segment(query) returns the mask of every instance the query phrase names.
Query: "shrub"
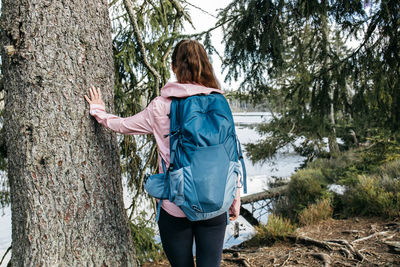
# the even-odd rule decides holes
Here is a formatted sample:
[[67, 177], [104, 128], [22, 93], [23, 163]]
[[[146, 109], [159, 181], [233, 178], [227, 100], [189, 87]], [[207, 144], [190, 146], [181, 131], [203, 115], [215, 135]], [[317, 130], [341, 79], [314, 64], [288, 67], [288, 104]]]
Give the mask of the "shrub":
[[344, 210], [347, 215], [379, 216], [388, 217], [390, 218], [400, 216], [400, 179], [393, 179], [386, 176], [382, 177], [377, 175], [360, 175], [358, 178], [358, 184], [346, 191], [343, 197], [345, 205]]
[[331, 205], [331, 200], [328, 198], [326, 198], [321, 200], [314, 204], [309, 205], [306, 209], [302, 210], [299, 215], [299, 223], [302, 225], [311, 225], [316, 223], [322, 220], [325, 220], [332, 217], [333, 209]]
[[256, 227], [256, 234], [251, 240], [248, 244], [255, 245], [268, 245], [273, 243], [278, 240], [282, 240], [289, 235], [295, 232], [296, 226], [292, 224], [290, 220], [286, 218], [283, 218], [278, 215], [271, 214], [268, 216], [268, 220], [267, 224], [262, 224]]
[[[321, 199], [330, 198], [330, 208], [327, 213], [336, 217], [359, 216], [374, 216], [393, 217], [400, 216], [400, 140], [387, 138], [384, 140], [375, 140], [366, 148], [359, 148], [342, 153], [337, 157], [329, 159], [318, 159], [308, 164], [307, 168], [297, 171], [291, 178], [285, 196], [274, 202], [274, 213], [290, 219], [294, 222], [298, 222], [302, 224], [308, 224], [319, 218], [322, 208], [318, 206], [327, 203], [320, 203]], [[328, 184], [346, 185], [347, 190], [342, 196], [326, 190]]]
[[162, 258], [162, 246], [156, 243], [154, 239], [155, 233], [154, 229], [148, 226], [145, 220], [141, 216], [134, 225], [131, 221], [130, 224], [131, 230], [133, 243], [135, 244], [136, 254], [140, 264], [147, 261], [156, 261]]
[[315, 203], [323, 197], [328, 195], [326, 188], [326, 183], [323, 175], [321, 171], [316, 169], [304, 169], [299, 171], [292, 176], [290, 181], [288, 185], [287, 194], [285, 198], [277, 202], [275, 208], [276, 213], [285, 217], [292, 219], [293, 221], [297, 221], [299, 213], [305, 208], [309, 205]]
[[381, 176], [387, 176], [393, 179], [400, 179], [400, 159], [399, 159], [392, 161], [385, 164], [380, 167], [380, 172]]

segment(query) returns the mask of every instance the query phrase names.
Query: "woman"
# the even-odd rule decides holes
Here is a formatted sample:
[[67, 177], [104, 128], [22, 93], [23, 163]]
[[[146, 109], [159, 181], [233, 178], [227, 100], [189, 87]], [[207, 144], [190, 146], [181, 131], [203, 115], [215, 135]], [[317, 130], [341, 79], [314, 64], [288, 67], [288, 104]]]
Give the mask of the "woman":
[[[214, 75], [213, 70], [204, 48], [199, 42], [192, 40], [183, 40], [176, 45], [172, 55], [172, 69], [176, 76], [178, 82], [169, 82], [161, 89], [161, 96], [156, 98], [141, 112], [131, 117], [122, 118], [106, 113], [100, 90], [93, 87], [90, 90], [90, 98], [85, 94], [85, 98], [90, 105], [90, 114], [95, 117], [98, 122], [116, 132], [124, 134], [154, 134], [159, 152], [168, 167], [170, 159], [169, 146], [169, 138], [164, 137], [169, 131], [170, 123], [168, 115], [170, 111], [171, 97], [186, 97], [198, 94], [223, 93], [219, 88], [218, 82]], [[196, 262], [198, 267], [211, 267], [220, 265], [223, 243], [227, 221], [226, 214], [207, 220], [192, 222], [188, 220], [182, 210], [171, 201], [163, 200], [158, 223], [162, 244], [169, 261], [173, 267], [187, 267], [194, 266], [192, 247], [194, 238], [196, 245]], [[235, 199], [230, 209], [230, 220], [235, 220], [239, 214], [240, 203], [239, 188]], [[159, 170], [162, 170], [160, 158], [159, 163]]]

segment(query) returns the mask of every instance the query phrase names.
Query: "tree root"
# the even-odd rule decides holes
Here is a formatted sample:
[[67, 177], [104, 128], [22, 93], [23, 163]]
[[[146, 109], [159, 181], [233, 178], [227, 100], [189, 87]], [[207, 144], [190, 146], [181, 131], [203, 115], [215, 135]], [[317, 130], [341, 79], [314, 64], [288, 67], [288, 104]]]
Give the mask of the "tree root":
[[368, 236], [361, 238], [355, 240], [350, 243], [353, 244], [367, 240], [371, 238], [376, 237], [381, 235], [385, 235], [389, 234], [389, 231], [385, 231], [381, 232], [378, 232]]
[[400, 254], [400, 242], [398, 241], [384, 241], [383, 243], [387, 245], [389, 248], [391, 253], [393, 253]]
[[253, 267], [250, 264], [247, 259], [243, 258], [225, 258], [224, 261], [228, 261], [237, 263], [242, 265], [246, 267]]
[[333, 250], [329, 244], [327, 242], [314, 239], [309, 237], [303, 236], [288, 236], [288, 239], [293, 241], [296, 243], [301, 243], [307, 245], [314, 245], [318, 247], [323, 248], [329, 251], [331, 251]]
[[331, 258], [328, 254], [322, 253], [311, 253], [310, 255], [318, 259], [323, 261], [324, 265], [324, 267], [329, 267], [331, 266], [331, 262], [332, 262]]
[[[328, 251], [337, 251], [341, 254], [348, 258], [352, 255], [353, 255], [353, 257], [359, 261], [364, 261], [365, 257], [357, 250], [346, 240], [333, 240], [323, 241], [314, 239], [309, 237], [302, 236], [294, 237], [292, 236], [288, 238], [290, 239], [296, 243], [301, 243], [307, 245], [313, 245], [324, 249]], [[336, 249], [332, 248], [336, 246]]]
[[242, 249], [238, 248], [238, 249], [233, 248], [229, 248], [227, 249], [223, 249], [223, 253], [256, 253], [260, 250], [258, 249]]
[[290, 250], [287, 258], [283, 263], [281, 266], [285, 266], [285, 265], [289, 260], [291, 255], [290, 254]]
[[329, 242], [333, 243], [337, 243], [343, 245], [348, 248], [357, 260], [362, 261], [365, 259], [363, 255], [357, 250], [346, 240], [330, 240]]

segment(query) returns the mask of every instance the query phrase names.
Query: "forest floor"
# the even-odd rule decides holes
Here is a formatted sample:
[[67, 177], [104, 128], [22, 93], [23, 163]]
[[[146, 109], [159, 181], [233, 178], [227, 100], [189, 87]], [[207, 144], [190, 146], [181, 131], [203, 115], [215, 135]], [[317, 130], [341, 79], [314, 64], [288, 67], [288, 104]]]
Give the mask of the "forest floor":
[[[297, 229], [296, 236], [285, 241], [280, 241], [268, 246], [255, 247], [244, 244], [239, 247], [230, 249], [224, 251], [221, 267], [278, 266], [394, 266], [400, 266], [400, 220], [390, 221], [386, 221], [378, 218], [351, 218], [353, 219], [341, 220], [329, 219], [316, 225], [308, 226]], [[156, 263], [145, 263], [142, 267], [165, 267], [170, 265], [166, 259]], [[398, 246], [397, 249], [392, 246]]]

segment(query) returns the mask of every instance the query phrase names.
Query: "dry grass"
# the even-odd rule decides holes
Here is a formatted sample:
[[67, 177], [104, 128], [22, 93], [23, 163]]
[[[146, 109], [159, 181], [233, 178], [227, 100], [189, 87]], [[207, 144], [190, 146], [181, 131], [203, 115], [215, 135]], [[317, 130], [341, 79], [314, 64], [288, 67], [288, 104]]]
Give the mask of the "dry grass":
[[282, 240], [287, 236], [294, 233], [296, 229], [296, 226], [292, 224], [290, 220], [279, 216], [278, 215], [270, 214], [268, 218], [267, 224], [258, 226], [256, 228], [257, 233], [250, 242], [252, 245], [271, 244], [278, 240]]
[[321, 221], [332, 217], [333, 209], [331, 205], [331, 202], [329, 198], [326, 198], [321, 200], [315, 204], [310, 204], [307, 208], [300, 212], [299, 217], [299, 223], [304, 226], [309, 225], [315, 224]]

